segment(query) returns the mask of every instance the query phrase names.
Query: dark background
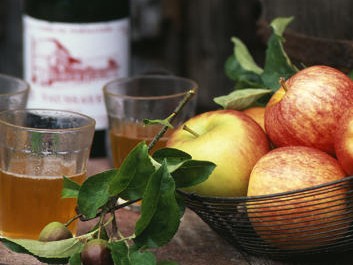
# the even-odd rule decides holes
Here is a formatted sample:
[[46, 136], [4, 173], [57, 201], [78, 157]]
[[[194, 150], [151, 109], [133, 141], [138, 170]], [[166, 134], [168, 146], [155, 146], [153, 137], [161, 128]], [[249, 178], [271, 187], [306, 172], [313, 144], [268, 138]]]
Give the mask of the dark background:
[[[269, 31], [268, 23], [274, 18], [280, 16], [295, 16], [294, 20], [286, 31], [285, 38], [285, 48], [292, 60], [302, 65], [324, 64], [334, 66], [348, 73], [353, 67], [353, 1], [349, 0], [200, 0], [130, 0], [132, 28], [131, 37], [131, 75], [149, 72], [165, 72], [191, 78], [199, 83], [199, 111], [217, 108], [212, 99], [216, 96], [227, 94], [233, 90], [233, 83], [225, 76], [224, 67], [225, 60], [233, 53], [233, 46], [230, 40], [233, 35], [240, 38], [247, 46], [258, 64], [263, 67], [266, 47], [266, 37]], [[0, 72], [20, 77], [22, 76], [22, 0], [0, 0]]]
[[[212, 102], [213, 97], [229, 93], [232, 89], [233, 84], [224, 74], [224, 64], [227, 57], [231, 55], [233, 48], [230, 38], [236, 36], [242, 39], [253, 53], [256, 59], [261, 63], [264, 52], [264, 46], [256, 33], [257, 28], [256, 22], [261, 12], [259, 0], [131, 0], [132, 22], [131, 47], [131, 75], [148, 72], [163, 71], [191, 78], [197, 81], [200, 87], [199, 100], [199, 109], [204, 110], [218, 107]], [[16, 76], [22, 77], [22, 0], [0, 0], [0, 72]]]

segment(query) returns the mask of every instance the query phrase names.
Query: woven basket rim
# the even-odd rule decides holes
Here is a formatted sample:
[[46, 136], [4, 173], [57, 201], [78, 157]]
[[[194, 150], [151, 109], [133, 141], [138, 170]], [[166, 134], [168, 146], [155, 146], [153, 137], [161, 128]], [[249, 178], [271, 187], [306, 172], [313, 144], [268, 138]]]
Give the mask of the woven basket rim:
[[232, 202], [251, 201], [264, 200], [278, 198], [285, 197], [289, 195], [295, 195], [312, 191], [318, 190], [330, 186], [334, 186], [346, 182], [353, 180], [353, 174], [352, 176], [348, 176], [338, 180], [328, 182], [321, 184], [308, 187], [285, 192], [264, 195], [250, 196], [228, 197], [213, 196], [209, 196], [201, 195], [194, 193], [187, 192], [177, 188], [177, 192], [192, 199], [196, 199], [200, 201], [204, 201], [225, 202]]

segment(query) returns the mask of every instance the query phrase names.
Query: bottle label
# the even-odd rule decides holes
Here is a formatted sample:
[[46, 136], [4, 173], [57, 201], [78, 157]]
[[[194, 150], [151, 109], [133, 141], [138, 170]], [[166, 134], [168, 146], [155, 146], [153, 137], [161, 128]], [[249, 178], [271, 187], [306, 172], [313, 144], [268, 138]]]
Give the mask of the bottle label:
[[48, 22], [25, 15], [23, 18], [24, 32], [24, 78], [32, 85], [27, 108], [52, 108], [76, 111], [90, 116], [96, 120], [96, 130], [106, 129], [108, 124], [102, 89], [106, 83], [114, 79], [127, 76], [129, 69], [129, 22], [127, 18], [107, 22], [89, 23], [68, 23]]

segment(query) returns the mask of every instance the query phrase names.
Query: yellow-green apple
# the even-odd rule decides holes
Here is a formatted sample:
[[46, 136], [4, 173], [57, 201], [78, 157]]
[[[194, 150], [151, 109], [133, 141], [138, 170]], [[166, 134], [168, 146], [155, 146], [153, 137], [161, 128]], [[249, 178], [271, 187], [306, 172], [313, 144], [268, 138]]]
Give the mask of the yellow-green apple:
[[265, 114], [265, 125], [266, 131], [272, 143], [277, 147], [284, 146], [302, 145], [317, 148], [334, 155], [334, 133], [336, 129], [337, 122], [345, 110], [353, 105], [353, 81], [346, 75], [338, 70], [327, 66], [319, 65], [306, 68], [296, 73], [286, 81], [282, 83], [281, 87], [271, 98], [266, 107]]
[[265, 107], [255, 106], [257, 107], [251, 107], [244, 110], [242, 111], [256, 121], [261, 127], [265, 131], [264, 120]]
[[[347, 176], [335, 158], [324, 152], [315, 148], [300, 146], [289, 146], [274, 149], [258, 160], [251, 173], [248, 190], [248, 196], [270, 195], [276, 194], [276, 196], [267, 196], [247, 203], [247, 211], [252, 225], [259, 236], [268, 243], [282, 249], [298, 249], [318, 247], [332, 243], [347, 232], [349, 225], [352, 215], [347, 207], [346, 197], [347, 187], [343, 186], [335, 186], [328, 188], [324, 184], [330, 183], [341, 180]], [[324, 185], [314, 190], [312, 188], [318, 185]]]
[[245, 196], [247, 191], [248, 182], [251, 170], [259, 158], [269, 151], [269, 142], [264, 132], [258, 124], [245, 114], [240, 111], [232, 110], [214, 110], [197, 115], [185, 122], [184, 125], [178, 128], [170, 135], [167, 146], [182, 150], [190, 154], [194, 159], [211, 161], [216, 164], [216, 168], [206, 181], [192, 187], [186, 189], [186, 191], [208, 196], [220, 196], [224, 197]]
[[348, 108], [342, 116], [337, 124], [337, 129], [335, 135], [335, 150], [336, 156], [338, 160], [342, 167], [348, 175], [353, 175], [353, 108]]

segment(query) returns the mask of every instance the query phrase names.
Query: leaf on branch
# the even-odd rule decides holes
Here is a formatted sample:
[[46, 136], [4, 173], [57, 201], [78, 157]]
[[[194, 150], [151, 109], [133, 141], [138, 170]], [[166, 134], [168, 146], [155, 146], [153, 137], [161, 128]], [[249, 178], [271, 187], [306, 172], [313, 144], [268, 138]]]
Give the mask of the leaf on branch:
[[77, 198], [79, 193], [80, 187], [81, 187], [80, 184], [77, 183], [69, 178], [65, 176], [63, 178], [63, 188], [61, 196], [63, 198]]
[[153, 159], [157, 161], [161, 165], [165, 159], [166, 161], [169, 172], [173, 172], [174, 171], [179, 167], [186, 161], [192, 159], [191, 155], [185, 152], [178, 149], [172, 148], [163, 148], [156, 150], [153, 155]]
[[118, 169], [113, 169], [95, 175], [90, 177], [85, 180], [80, 189], [78, 197], [77, 203], [80, 213], [81, 213], [88, 218], [92, 218], [96, 216], [98, 209], [107, 203], [110, 197], [109, 191], [111, 180], [116, 177], [118, 173]]
[[155, 124], [166, 126], [169, 128], [174, 128], [172, 124], [170, 123], [168, 118], [166, 119], [162, 119], [164, 120], [158, 119], [151, 120], [149, 119], [144, 119], [143, 122], [145, 125], [157, 125]]
[[30, 254], [34, 256], [39, 260], [46, 263], [50, 264], [67, 263], [69, 258], [82, 250], [84, 244], [81, 239], [75, 238], [71, 238], [63, 240], [57, 241], [47, 242], [43, 242], [35, 240], [25, 239], [13, 239], [2, 237], [1, 236], [0, 241], [10, 249], [15, 252], [20, 253]]
[[78, 252], [76, 253], [70, 257], [69, 261], [69, 265], [82, 265], [81, 260], [80, 252]]
[[239, 63], [244, 70], [255, 73], [259, 75], [262, 74], [263, 70], [262, 68], [258, 66], [249, 51], [246, 46], [239, 38], [233, 37], [231, 39], [234, 44], [234, 53], [235, 57], [239, 62]]
[[266, 95], [268, 95], [272, 93], [272, 89], [247, 88], [249, 89], [244, 89], [236, 90], [227, 95], [214, 98], [214, 102], [226, 109], [242, 110], [247, 108], [253, 105], [261, 98]]
[[164, 161], [161, 166], [151, 177], [146, 188], [141, 205], [141, 215], [136, 224], [135, 231], [136, 238], [134, 240], [136, 245], [140, 247], [150, 247], [152, 248], [161, 246], [169, 242], [176, 232], [179, 226], [181, 217], [180, 208], [176, 199], [175, 183], [167, 168], [166, 162]]
[[147, 184], [150, 175], [155, 172], [155, 168], [148, 153], [148, 148], [145, 142], [140, 142], [127, 156], [120, 167], [119, 172], [112, 180], [110, 184], [109, 192], [112, 197], [118, 195], [125, 200], [132, 200], [136, 199], [141, 198]]
[[271, 22], [271, 26], [273, 30], [273, 33], [270, 37], [267, 44], [266, 57], [265, 62], [264, 71], [261, 77], [266, 87], [270, 88], [275, 92], [280, 86], [278, 81], [281, 77], [288, 78], [298, 71], [298, 70], [292, 63], [290, 59], [286, 53], [283, 46], [284, 41], [283, 34], [288, 25], [290, 24], [294, 17], [280, 17], [275, 19]]
[[183, 163], [178, 169], [171, 173], [174, 180], [177, 188], [183, 188], [192, 186], [200, 183], [206, 180], [213, 171], [216, 166], [214, 163], [208, 161], [192, 160], [188, 160]]
[[156, 265], [156, 259], [153, 253], [145, 251], [141, 251], [133, 246], [129, 248], [126, 243], [127, 242], [121, 241], [114, 241], [116, 242], [112, 242], [108, 243], [108, 247], [110, 248], [113, 260], [115, 265], [142, 265], [140, 264], [147, 265]]
[[142, 251], [135, 251], [130, 254], [131, 264], [132, 265], [157, 265], [156, 257], [155, 256], [152, 252]]
[[[233, 37], [233, 40], [237, 40], [234, 47], [234, 53], [226, 60], [225, 65], [225, 73], [231, 80], [235, 81], [235, 88], [241, 89], [248, 87], [262, 87], [262, 81], [260, 75], [256, 69], [257, 65], [254, 66], [254, 71], [250, 71], [245, 69], [251, 69], [251, 67], [247, 66], [246, 67], [247, 61], [253, 61], [251, 56], [246, 49], [246, 54], [240, 57], [250, 57], [251, 59], [245, 61], [243, 66], [237, 57], [240, 54], [242, 49], [240, 47], [240, 51], [238, 51], [239, 47], [246, 46], [238, 39]], [[242, 45], [236, 45], [236, 43], [240, 44]]]
[[[245, 44], [235, 37], [231, 38], [234, 45], [233, 54], [225, 61], [225, 75], [235, 82], [234, 88], [238, 90], [241, 89], [271, 89], [272, 93], [276, 91], [280, 87], [279, 80], [280, 77], [287, 79], [298, 71], [297, 67], [293, 64], [284, 49], [283, 45], [284, 41], [283, 34], [289, 24], [293, 19], [293, 17], [281, 17], [274, 19], [271, 23], [272, 33], [267, 43], [266, 55], [264, 67], [263, 69], [257, 65], [248, 50]], [[257, 97], [257, 95], [249, 94], [244, 97], [240, 96], [236, 96], [236, 99], [227, 98], [227, 96], [233, 97], [233, 94], [222, 97], [215, 98], [214, 101], [225, 108], [230, 108], [240, 110], [256, 104], [265, 105], [272, 94], [268, 94], [263, 97]]]
[[125, 241], [114, 241], [108, 243], [108, 246], [111, 251], [111, 254], [115, 265], [132, 265], [132, 263], [129, 256], [129, 249]]

